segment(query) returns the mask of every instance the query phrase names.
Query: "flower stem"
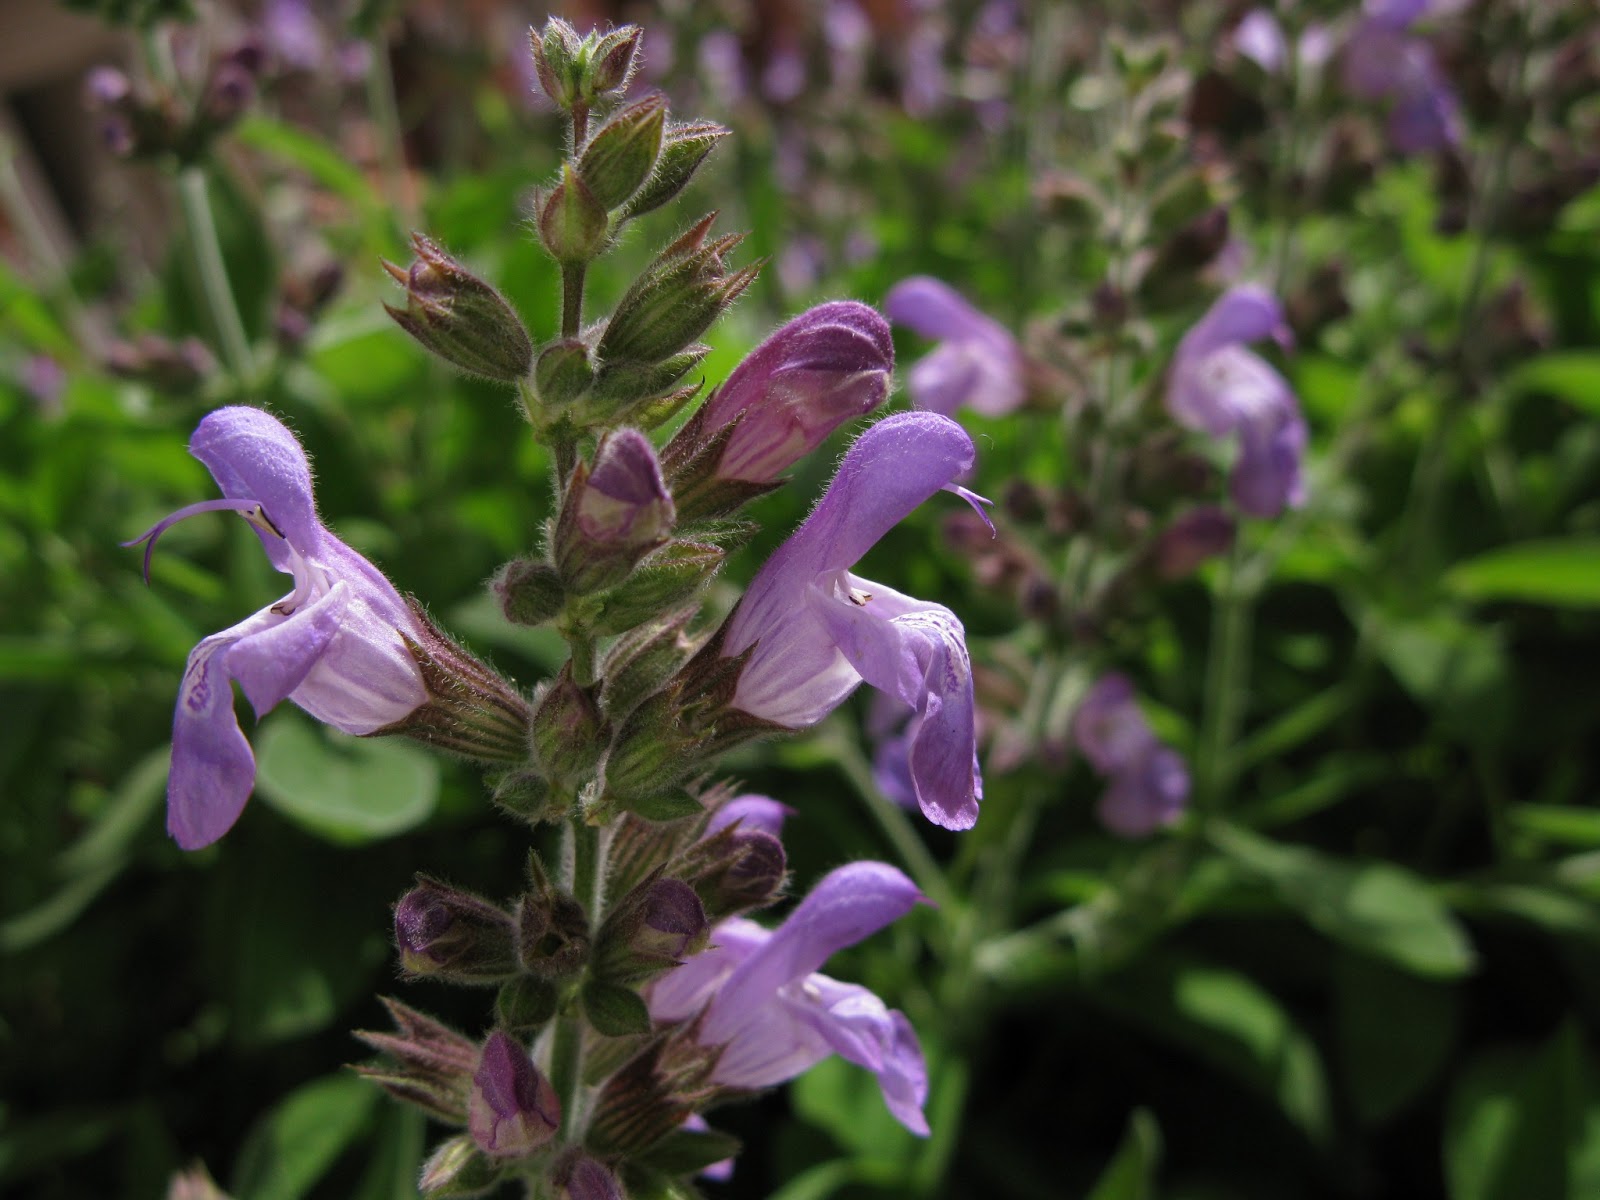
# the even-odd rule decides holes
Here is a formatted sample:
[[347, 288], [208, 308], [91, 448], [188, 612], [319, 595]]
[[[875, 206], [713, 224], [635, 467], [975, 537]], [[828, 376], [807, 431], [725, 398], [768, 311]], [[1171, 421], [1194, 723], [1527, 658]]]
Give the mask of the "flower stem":
[[1230, 783], [1229, 751], [1237, 737], [1247, 686], [1253, 611], [1257, 590], [1254, 576], [1246, 576], [1242, 538], [1236, 537], [1214, 607], [1207, 666], [1202, 727], [1196, 765], [1196, 805], [1203, 811], [1214, 811]]
[[368, 110], [377, 129], [383, 172], [387, 181], [387, 190], [393, 202], [400, 207], [406, 229], [417, 225], [416, 197], [410, 185], [406, 170], [403, 128], [401, 124], [388, 43], [382, 33], [374, 33], [371, 39], [372, 62], [365, 79]]
[[581, 264], [562, 264], [562, 336], [566, 338], [576, 337], [581, 326], [586, 267]]
[[220, 245], [204, 169], [198, 165], [181, 168], [178, 178], [178, 190], [187, 234], [204, 297], [216, 326], [222, 358], [236, 380], [247, 381], [254, 377], [254, 365], [249, 341], [237, 306]]
[[[561, 1104], [561, 1139], [567, 1145], [581, 1142], [587, 1123], [582, 1085], [582, 1068], [584, 1025], [581, 1015], [570, 1007], [556, 1018], [551, 1034], [549, 1076]], [[584, 823], [581, 817], [576, 816], [564, 826], [561, 863], [562, 884], [584, 908], [592, 928], [597, 927], [600, 919], [603, 846], [599, 829]]]

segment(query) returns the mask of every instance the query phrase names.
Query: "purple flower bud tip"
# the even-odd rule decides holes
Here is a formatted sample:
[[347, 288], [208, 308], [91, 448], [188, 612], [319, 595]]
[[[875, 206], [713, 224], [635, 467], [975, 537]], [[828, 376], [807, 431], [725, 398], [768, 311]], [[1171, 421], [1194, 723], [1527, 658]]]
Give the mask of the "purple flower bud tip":
[[625, 1196], [615, 1176], [598, 1162], [591, 1158], [583, 1157], [576, 1162], [567, 1176], [560, 1184], [563, 1200], [625, 1200]]
[[1183, 513], [1159, 536], [1155, 548], [1155, 565], [1159, 574], [1168, 579], [1179, 579], [1191, 574], [1204, 562], [1228, 551], [1235, 538], [1235, 524], [1224, 510], [1216, 506], [1202, 506]]
[[505, 1033], [497, 1030], [485, 1042], [468, 1105], [469, 1131], [482, 1152], [494, 1158], [518, 1158], [528, 1156], [550, 1142], [559, 1127], [561, 1118], [560, 1102], [552, 1086], [533, 1063], [525, 1047]]
[[891, 320], [942, 344], [912, 368], [907, 383], [916, 407], [950, 416], [963, 405], [988, 416], [1000, 416], [1019, 408], [1026, 396], [1024, 359], [1018, 343], [1003, 326], [977, 310], [949, 286], [934, 278], [923, 276], [906, 279], [891, 290], [884, 303]]
[[976, 733], [971, 671], [962, 626], [951, 611], [850, 574], [849, 568], [896, 522], [972, 465], [972, 440], [953, 421], [932, 413], [905, 413], [886, 418], [870, 428], [851, 447], [818, 507], [761, 569], [725, 627], [722, 651], [727, 657], [749, 652], [733, 701], [744, 712], [793, 729], [816, 723], [864, 681], [896, 696], [912, 708], [911, 774], [924, 815], [948, 829], [967, 829], [976, 822], [981, 785], [974, 768]]
[[238, 682], [259, 717], [287, 698], [318, 719], [354, 735], [369, 734], [401, 720], [429, 700], [420, 669], [406, 642], [427, 637], [414, 614], [382, 573], [324, 528], [316, 513], [309, 464], [297, 440], [280, 421], [259, 409], [229, 406], [202, 419], [189, 448], [210, 470], [227, 499], [202, 502], [174, 513], [131, 544], [147, 543], [146, 566], [158, 536], [177, 521], [201, 511], [236, 510], [252, 525], [273, 567], [294, 579], [289, 594], [231, 628], [203, 639], [190, 655], [178, 697], [168, 789], [168, 829], [182, 847], [193, 850], [217, 840], [237, 819], [253, 788], [254, 757], [234, 713], [231, 683]]
[[119, 105], [130, 98], [132, 94], [131, 83], [124, 72], [109, 66], [99, 66], [90, 70], [85, 78], [84, 91], [86, 100], [91, 107], [110, 108]]
[[1237, 435], [1240, 451], [1229, 483], [1236, 503], [1251, 516], [1270, 517], [1303, 500], [1301, 464], [1307, 433], [1298, 403], [1286, 380], [1267, 362], [1244, 347], [1267, 336], [1286, 346], [1292, 341], [1279, 301], [1263, 288], [1243, 284], [1226, 292], [1182, 339], [1173, 360], [1166, 397], [1167, 409], [1181, 425], [1216, 436]]
[[650, 939], [655, 949], [672, 957], [682, 957], [697, 940], [702, 942], [709, 924], [704, 907], [694, 889], [679, 880], [661, 879], [650, 888], [645, 908], [644, 923], [654, 936]]
[[674, 514], [672, 501], [650, 440], [636, 430], [624, 429], [607, 437], [598, 454], [579, 506], [578, 519], [586, 535], [596, 541], [637, 543], [657, 540], [671, 530]]
[[403, 956], [410, 958], [432, 958], [431, 950], [449, 931], [454, 922], [451, 912], [437, 897], [424, 889], [419, 888], [407, 893], [396, 907], [395, 916], [396, 939]]
[[871, 412], [886, 399], [893, 366], [893, 347], [888, 325], [874, 309], [853, 301], [827, 303], [799, 315], [771, 335], [746, 358], [707, 403], [698, 418], [699, 429], [712, 433], [737, 420], [716, 469], [720, 478], [769, 484], [841, 425]]

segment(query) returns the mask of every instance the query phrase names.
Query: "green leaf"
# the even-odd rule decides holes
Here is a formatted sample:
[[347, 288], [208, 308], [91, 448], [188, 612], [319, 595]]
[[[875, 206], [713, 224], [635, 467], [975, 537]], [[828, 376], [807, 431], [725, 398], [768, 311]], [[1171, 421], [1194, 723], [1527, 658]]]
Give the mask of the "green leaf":
[[1536, 1053], [1507, 1049], [1480, 1054], [1463, 1072], [1450, 1095], [1445, 1126], [1445, 1165], [1451, 1200], [1567, 1200], [1571, 1197], [1594, 1195], [1600, 1158], [1600, 1116], [1587, 1052], [1575, 1022], [1569, 1022]]
[[1113, 1159], [1096, 1183], [1086, 1200], [1155, 1200], [1155, 1175], [1161, 1157], [1162, 1141], [1159, 1126], [1149, 1110], [1137, 1109], [1130, 1118], [1127, 1131]]
[[1432, 1082], [1447, 1060], [1455, 1040], [1459, 1019], [1459, 996], [1451, 988], [1402, 972], [1366, 955], [1348, 952], [1339, 955], [1335, 969], [1336, 1018], [1342, 1074], [1358, 1116], [1370, 1125], [1386, 1121], [1414, 1099]]
[[1600, 848], [1600, 809], [1562, 805], [1520, 804], [1511, 808], [1508, 813], [1508, 820], [1517, 832], [1548, 842], [1580, 848]]
[[1447, 587], [1468, 599], [1478, 601], [1511, 601], [1586, 609], [1600, 607], [1600, 538], [1566, 538], [1530, 541], [1501, 547], [1455, 566], [1443, 578]]
[[837, 1057], [829, 1057], [798, 1078], [790, 1087], [791, 1104], [805, 1120], [829, 1133], [841, 1145], [862, 1158], [910, 1164], [922, 1142], [902, 1127], [886, 1109], [877, 1080], [872, 1074]]
[[417, 1181], [425, 1149], [426, 1118], [420, 1110], [406, 1105], [386, 1104], [379, 1119], [379, 1128], [372, 1154], [353, 1200], [417, 1200]]
[[1275, 998], [1248, 977], [1228, 969], [1153, 959], [1120, 973], [1104, 985], [1100, 998], [1117, 1017], [1133, 1017], [1158, 1034], [1214, 1064], [1277, 1102], [1283, 1114], [1315, 1142], [1325, 1141], [1329, 1128], [1329, 1100], [1324, 1068], [1314, 1043], [1298, 1028]]
[[1544, 393], [1554, 396], [1592, 415], [1600, 415], [1600, 354], [1592, 351], [1560, 351], [1540, 355], [1525, 362], [1511, 373], [1508, 383], [1515, 391]]
[[1304, 847], [1279, 845], [1238, 828], [1218, 824], [1209, 832], [1214, 844], [1227, 856], [1268, 884], [1283, 902], [1332, 939], [1384, 959], [1421, 976], [1446, 979], [1464, 976], [1474, 967], [1475, 955], [1463, 928], [1431, 887], [1420, 877], [1390, 862], [1359, 863], [1338, 859]]
[[369, 1126], [380, 1091], [353, 1074], [339, 1074], [321, 1078], [290, 1093], [250, 1133], [241, 1152], [231, 1191], [238, 1200], [295, 1200], [308, 1194], [341, 1155]]
[[316, 729], [296, 713], [285, 711], [267, 719], [254, 741], [258, 768], [257, 793], [290, 819], [329, 841], [348, 845], [393, 836], [418, 826], [433, 812], [439, 792], [439, 765], [425, 750], [396, 739], [364, 739]]
[[610, 1037], [620, 1037], [649, 1032], [651, 1025], [649, 1011], [643, 1000], [633, 989], [597, 980], [591, 980], [583, 986], [581, 994], [585, 1014], [598, 1033]]
[[846, 1185], [857, 1180], [857, 1170], [851, 1161], [842, 1159], [820, 1164], [805, 1171], [771, 1194], [768, 1200], [826, 1200], [837, 1193]]
[[1419, 620], [1374, 613], [1369, 614], [1364, 627], [1380, 657], [1411, 696], [1451, 726], [1479, 742], [1497, 740], [1509, 717], [1512, 671], [1499, 631], [1468, 623], [1442, 610]]
[[715, 1130], [678, 1130], [653, 1146], [638, 1159], [641, 1164], [669, 1175], [688, 1175], [697, 1173], [711, 1165], [736, 1156], [742, 1146], [738, 1138]]

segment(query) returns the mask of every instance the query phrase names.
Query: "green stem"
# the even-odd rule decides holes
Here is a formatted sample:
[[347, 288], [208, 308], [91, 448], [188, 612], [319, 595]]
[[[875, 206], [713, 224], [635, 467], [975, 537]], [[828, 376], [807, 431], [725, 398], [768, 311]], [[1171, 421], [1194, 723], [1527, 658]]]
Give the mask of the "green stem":
[[[562, 1116], [560, 1135], [565, 1144], [575, 1144], [581, 1141], [587, 1125], [582, 1080], [584, 1022], [579, 1012], [571, 1009], [558, 1015], [552, 1029], [549, 1064], [550, 1081], [560, 1100]], [[574, 817], [563, 829], [561, 877], [566, 890], [584, 906], [592, 928], [597, 927], [601, 917], [601, 885], [603, 878], [603, 848], [599, 829], [584, 823], [580, 817]]]
[[1206, 677], [1202, 727], [1196, 769], [1197, 778], [1196, 803], [1202, 812], [1215, 810], [1231, 782], [1228, 750], [1237, 738], [1248, 683], [1252, 619], [1256, 590], [1251, 579], [1247, 580], [1242, 538], [1237, 536], [1214, 607]]
[[366, 93], [369, 112], [377, 129], [383, 172], [387, 182], [387, 190], [393, 202], [400, 207], [406, 228], [415, 228], [418, 217], [406, 170], [403, 128], [401, 124], [388, 43], [382, 35], [375, 33], [371, 39], [372, 65], [366, 75]]
[[178, 190], [187, 234], [204, 297], [215, 323], [223, 360], [236, 381], [248, 381], [254, 377], [254, 364], [249, 341], [236, 302], [219, 241], [204, 168], [190, 165], [181, 169], [178, 176]]
[[586, 267], [582, 264], [562, 264], [562, 337], [567, 338], [577, 337], [581, 326]]

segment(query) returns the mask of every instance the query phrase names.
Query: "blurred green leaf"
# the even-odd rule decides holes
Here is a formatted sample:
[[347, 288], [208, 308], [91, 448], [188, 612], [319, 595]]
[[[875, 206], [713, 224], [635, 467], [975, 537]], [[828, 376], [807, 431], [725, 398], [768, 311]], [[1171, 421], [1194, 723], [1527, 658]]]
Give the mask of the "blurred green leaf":
[[1591, 415], [1600, 415], [1600, 351], [1563, 351], [1543, 354], [1521, 363], [1508, 377], [1507, 384], [1516, 391], [1546, 393], [1557, 397]]
[[396, 244], [389, 207], [360, 169], [347, 160], [329, 143], [316, 135], [263, 115], [251, 113], [236, 126], [231, 135], [243, 144], [273, 156], [305, 172], [313, 181], [350, 203], [368, 237], [383, 238]]
[[825, 1200], [856, 1179], [857, 1171], [849, 1160], [837, 1160], [814, 1166], [791, 1180], [769, 1196], [769, 1200]]
[[1468, 1065], [1453, 1087], [1446, 1116], [1445, 1165], [1452, 1200], [1567, 1200], [1595, 1195], [1600, 1183], [1600, 1118], [1587, 1051], [1576, 1023], [1568, 1022], [1539, 1051], [1501, 1050], [1481, 1054]]
[[1577, 608], [1600, 608], [1600, 538], [1572, 538], [1533, 541], [1504, 546], [1454, 566], [1444, 577], [1445, 586], [1469, 599], [1479, 601], [1514, 601]]
[[421, 1111], [410, 1106], [385, 1102], [378, 1119], [379, 1127], [366, 1170], [352, 1200], [415, 1200], [418, 1196], [417, 1180], [423, 1159], [426, 1142], [426, 1120]]
[[791, 1100], [797, 1112], [809, 1122], [829, 1132], [839, 1144], [862, 1158], [909, 1164], [920, 1150], [922, 1141], [903, 1128], [886, 1109], [875, 1075], [836, 1057], [829, 1057], [798, 1078], [791, 1086]]
[[1162, 1141], [1159, 1127], [1153, 1115], [1144, 1109], [1137, 1109], [1130, 1118], [1127, 1131], [1115, 1156], [1088, 1195], [1087, 1200], [1155, 1200], [1155, 1178], [1161, 1155]]
[[307, 1195], [340, 1156], [369, 1126], [380, 1091], [352, 1073], [327, 1076], [297, 1089], [282, 1101], [252, 1130], [241, 1151], [231, 1191], [236, 1200], [296, 1200]]
[[1425, 881], [1396, 864], [1381, 862], [1358, 863], [1335, 858], [1305, 847], [1277, 844], [1233, 826], [1212, 825], [1209, 836], [1220, 851], [1267, 883], [1282, 901], [1326, 935], [1353, 948], [1363, 950], [1423, 976], [1444, 979], [1460, 977], [1472, 970], [1476, 958], [1464, 929]]
[[1362, 953], [1346, 952], [1339, 955], [1335, 969], [1336, 1020], [1343, 1078], [1358, 1116], [1367, 1123], [1385, 1122], [1430, 1084], [1446, 1063], [1458, 1032], [1459, 996], [1450, 988], [1395, 969]]
[[1450, 725], [1481, 742], [1498, 741], [1507, 723], [1511, 704], [1511, 666], [1499, 631], [1469, 623], [1447, 612], [1437, 611], [1420, 618], [1407, 618], [1371, 612], [1363, 628], [1384, 663], [1411, 696]]
[[1543, 841], [1581, 848], [1600, 848], [1600, 809], [1557, 805], [1521, 804], [1510, 808], [1507, 819], [1518, 832], [1531, 835]]
[[425, 750], [395, 738], [360, 739], [315, 727], [297, 713], [285, 710], [264, 721], [254, 741], [258, 767], [257, 792], [272, 806], [312, 832], [336, 843], [353, 844], [392, 836], [420, 825], [432, 812], [438, 799], [439, 773], [438, 763]]

